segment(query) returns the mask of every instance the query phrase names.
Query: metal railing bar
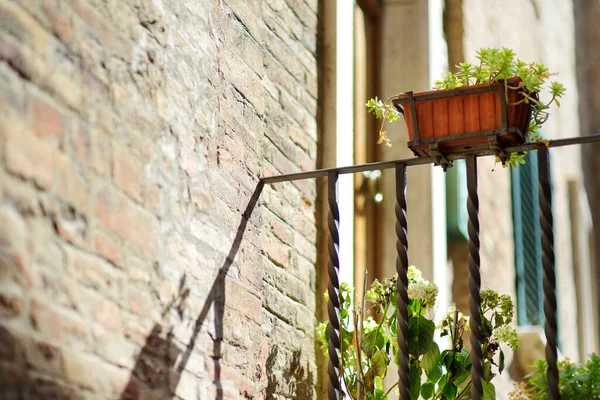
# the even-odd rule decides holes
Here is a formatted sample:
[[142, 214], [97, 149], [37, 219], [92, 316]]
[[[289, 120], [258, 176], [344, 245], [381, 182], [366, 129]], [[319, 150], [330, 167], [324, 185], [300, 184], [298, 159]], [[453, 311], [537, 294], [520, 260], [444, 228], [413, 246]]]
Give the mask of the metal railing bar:
[[[432, 157], [414, 157], [414, 158], [368, 163], [350, 166], [320, 169], [311, 171], [292, 173], [260, 178], [260, 181], [267, 184], [315, 178], [325, 176], [332, 172], [342, 174], [357, 173], [367, 171], [379, 170], [395, 168], [398, 163], [407, 166], [421, 165], [434, 163], [437, 161]], [[572, 145], [600, 142], [600, 133], [572, 138], [549, 140], [547, 146], [551, 148]], [[546, 147], [545, 143], [537, 142], [504, 148], [503, 150], [508, 153], [523, 151], [534, 150]], [[447, 159], [451, 160], [464, 159], [470, 154], [465, 152], [460, 154], [450, 154], [444, 155]], [[480, 157], [496, 155], [490, 150], [488, 151], [478, 151], [476, 156]]]
[[468, 221], [468, 247], [469, 289], [470, 295], [469, 299], [471, 336], [470, 335], [471, 352], [470, 356], [471, 362], [471, 373], [472, 381], [471, 398], [474, 400], [481, 400], [483, 397], [483, 388], [482, 384], [483, 372], [483, 368], [481, 312], [481, 301], [480, 290], [481, 286], [480, 265], [479, 214], [478, 186], [477, 167], [477, 156], [471, 155], [466, 158], [468, 200], [467, 198]]
[[543, 278], [545, 331], [546, 341], [547, 380], [549, 392], [547, 397], [551, 400], [560, 400], [559, 385], [559, 375], [557, 363], [557, 306], [555, 265], [552, 205], [552, 200], [549, 170], [548, 150], [544, 148], [538, 152], [539, 199], [542, 254]]
[[398, 348], [399, 400], [410, 400], [409, 363], [408, 294], [408, 277], [407, 275], [409, 266], [408, 257], [408, 245], [406, 212], [407, 208], [406, 199], [406, 186], [407, 182], [406, 167], [402, 164], [397, 164], [396, 169], [396, 204], [395, 208], [396, 220], [395, 226], [396, 234], [396, 270], [398, 275], [397, 286], [397, 320], [398, 324], [397, 339]]
[[329, 298], [328, 303], [328, 315], [329, 319], [328, 330], [328, 352], [329, 356], [328, 371], [329, 382], [328, 383], [328, 400], [338, 400], [342, 397], [341, 390], [341, 383], [340, 381], [342, 352], [341, 345], [340, 300], [339, 293], [339, 270], [340, 266], [339, 257], [339, 225], [340, 217], [337, 194], [337, 184], [338, 174], [334, 171], [329, 173], [328, 178], [328, 203], [329, 207], [328, 224], [329, 231], [328, 250], [328, 274], [329, 278], [328, 289]]

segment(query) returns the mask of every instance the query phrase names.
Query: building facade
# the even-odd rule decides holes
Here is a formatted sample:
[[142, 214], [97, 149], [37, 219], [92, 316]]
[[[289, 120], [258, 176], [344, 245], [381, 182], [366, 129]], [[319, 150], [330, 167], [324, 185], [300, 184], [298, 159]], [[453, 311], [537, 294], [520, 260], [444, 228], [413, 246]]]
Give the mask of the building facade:
[[[370, 97], [430, 89], [432, 81], [461, 60], [471, 60], [479, 47], [511, 47], [526, 61], [544, 62], [568, 88], [567, 96], [544, 127], [547, 139], [600, 133], [597, 112], [600, 64], [597, 20], [600, 4], [591, 0], [476, 1], [472, 0], [310, 0], [96, 1], [10, 0], [0, 2], [0, 385], [7, 398], [206, 399], [320, 399], [327, 382], [314, 333], [316, 321], [326, 318], [322, 295], [327, 282], [326, 187], [320, 179], [268, 185], [257, 192], [259, 177], [359, 163], [412, 157], [402, 121], [388, 128], [393, 148], [376, 147], [375, 121], [365, 117], [364, 102]], [[577, 361], [599, 350], [599, 216], [598, 147], [551, 149], [561, 354]], [[543, 358], [543, 338], [536, 301], [537, 278], [526, 278], [537, 267], [524, 254], [536, 247], [519, 239], [528, 226], [515, 212], [528, 200], [515, 191], [522, 176], [487, 159], [479, 160], [482, 284], [515, 297], [522, 339], [529, 351], [507, 355], [508, 372], [498, 386], [500, 399], [536, 358]], [[409, 260], [440, 287], [440, 314], [452, 301], [467, 311], [466, 242], [448, 221], [459, 187], [442, 170], [432, 165], [410, 168], [408, 175]], [[340, 179], [342, 277], [360, 288], [364, 269], [373, 277], [387, 277], [395, 272], [394, 172], [383, 171], [381, 175]]]

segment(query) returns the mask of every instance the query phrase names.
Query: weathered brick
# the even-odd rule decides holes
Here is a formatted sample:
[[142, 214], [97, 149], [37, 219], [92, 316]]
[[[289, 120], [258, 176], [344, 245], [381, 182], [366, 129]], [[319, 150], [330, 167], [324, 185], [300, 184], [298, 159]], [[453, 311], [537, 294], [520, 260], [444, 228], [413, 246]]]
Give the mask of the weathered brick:
[[7, 166], [9, 171], [27, 178], [31, 178], [35, 180], [36, 184], [43, 188], [49, 188], [53, 180], [54, 161], [57, 156], [57, 152], [50, 143], [41, 140], [18, 126], [14, 126], [5, 132], [5, 146]]
[[74, 344], [74, 342], [85, 343], [87, 339], [88, 330], [84, 321], [74, 315], [65, 313], [64, 311], [60, 311], [49, 305], [48, 299], [43, 299], [37, 297], [32, 299], [31, 306], [31, 321], [34, 328], [41, 334], [51, 339], [66, 343], [70, 343]]
[[[0, 3], [0, 72], [6, 90], [0, 94], [0, 145], [4, 151], [0, 168], [0, 200], [10, 212], [0, 208], [0, 225], [15, 227], [0, 233], [0, 279], [7, 282], [0, 291], [0, 316], [10, 324], [31, 321], [29, 330], [0, 332], [0, 385], [16, 398], [142, 398], [152, 400], [175, 396], [206, 399], [220, 394], [223, 399], [264, 398], [268, 382], [265, 363], [272, 345], [283, 348], [279, 369], [286, 368], [294, 348], [312, 349], [315, 267], [299, 253], [311, 254], [316, 234], [314, 223], [315, 185], [310, 183], [278, 184], [265, 190], [242, 236], [238, 226], [260, 175], [313, 168], [316, 155], [316, 14], [309, 3], [298, 0], [235, 0], [192, 2], [144, 2], [117, 7], [111, 2], [24, 0], [18, 3]], [[294, 399], [293, 386], [285, 383], [277, 397]], [[267, 311], [278, 302], [284, 307], [276, 315]], [[219, 268], [228, 273], [223, 281], [217, 276]], [[219, 372], [219, 386], [213, 382]]]
[[84, 285], [100, 291], [106, 294], [116, 293], [119, 289], [120, 284], [118, 275], [113, 271], [113, 267], [106, 261], [96, 256], [72, 248], [69, 251], [69, 261], [68, 270], [71, 277]]
[[96, 231], [93, 236], [93, 240], [95, 248], [98, 254], [115, 264], [119, 264], [121, 260], [121, 254], [120, 247], [116, 240], [105, 234], [100, 231]]
[[126, 151], [122, 150], [114, 154], [113, 163], [114, 163], [113, 167], [115, 183], [120, 188], [127, 194], [139, 203], [142, 199], [143, 171], [143, 165], [133, 156]]
[[105, 329], [99, 326], [95, 326], [92, 328], [95, 353], [100, 357], [117, 366], [126, 368], [127, 370], [131, 370], [135, 367], [136, 357], [139, 351], [137, 346], [129, 342], [122, 336], [117, 333], [118, 331], [114, 329]]
[[32, 121], [32, 128], [35, 133], [42, 138], [56, 136], [61, 136], [65, 134], [66, 128], [65, 120], [62, 113], [52, 104], [47, 101], [40, 98], [31, 99], [29, 104]]
[[97, 374], [95, 373], [97, 362], [89, 356], [81, 353], [65, 349], [61, 353], [61, 362], [64, 375], [66, 379], [86, 389], [95, 389], [97, 384], [96, 379]]
[[56, 155], [54, 168], [56, 172], [54, 180], [57, 194], [68, 201], [80, 211], [87, 214], [90, 204], [90, 195], [89, 184], [76, 169], [75, 164], [62, 153], [57, 153]]
[[94, 320], [104, 327], [110, 331], [116, 331], [120, 329], [122, 321], [121, 318], [121, 312], [117, 304], [105, 299], [101, 299], [93, 306], [93, 316]]
[[225, 288], [225, 295], [227, 300], [226, 305], [227, 306], [238, 311], [255, 322], [260, 325], [262, 321], [261, 300], [256, 294], [249, 292], [248, 288], [234, 281], [230, 281]]

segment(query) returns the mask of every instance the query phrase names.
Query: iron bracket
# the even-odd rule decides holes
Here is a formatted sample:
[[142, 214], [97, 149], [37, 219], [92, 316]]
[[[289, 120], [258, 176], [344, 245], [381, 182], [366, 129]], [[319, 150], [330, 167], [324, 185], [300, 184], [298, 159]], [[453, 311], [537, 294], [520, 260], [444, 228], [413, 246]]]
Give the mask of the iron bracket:
[[510, 154], [504, 151], [504, 150], [500, 145], [498, 138], [498, 135], [491, 135], [488, 137], [488, 141], [490, 148], [502, 163], [503, 166], [506, 166], [506, 164], [510, 159]]
[[434, 160], [435, 164], [440, 165], [444, 171], [445, 172], [449, 168], [453, 167], [453, 162], [451, 161], [439, 150], [438, 143], [433, 143], [431, 144], [430, 145], [430, 153], [432, 157]]

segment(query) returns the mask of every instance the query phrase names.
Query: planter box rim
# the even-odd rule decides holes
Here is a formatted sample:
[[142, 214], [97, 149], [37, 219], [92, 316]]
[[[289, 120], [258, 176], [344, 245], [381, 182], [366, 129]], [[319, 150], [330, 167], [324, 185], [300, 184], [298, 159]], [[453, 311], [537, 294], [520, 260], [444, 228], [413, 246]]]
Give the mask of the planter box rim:
[[[455, 89], [445, 90], [445, 89], [416, 92], [410, 91], [398, 94], [392, 98], [393, 104], [395, 105], [404, 104], [410, 102], [411, 95], [415, 101], [424, 100], [429, 100], [437, 98], [459, 96], [469, 94], [500, 90], [499, 89], [500, 85], [500, 81], [496, 81], [492, 83], [484, 83], [476, 85], [463, 86]], [[517, 77], [506, 80], [511, 87], [516, 87], [521, 82], [520, 78]]]

